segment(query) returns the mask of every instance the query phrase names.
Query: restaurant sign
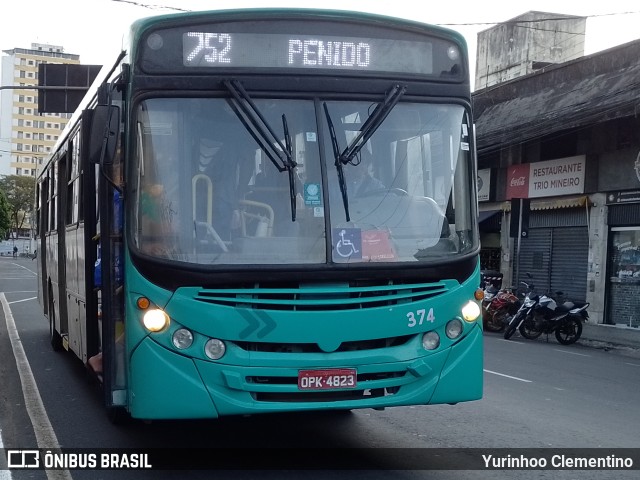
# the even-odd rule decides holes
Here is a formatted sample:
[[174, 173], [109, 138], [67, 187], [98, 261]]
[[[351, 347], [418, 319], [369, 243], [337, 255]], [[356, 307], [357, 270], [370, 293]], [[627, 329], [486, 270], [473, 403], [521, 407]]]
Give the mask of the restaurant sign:
[[585, 167], [586, 157], [583, 155], [553, 160], [512, 166], [507, 169], [507, 179], [506, 198], [534, 198], [567, 195], [584, 193]]

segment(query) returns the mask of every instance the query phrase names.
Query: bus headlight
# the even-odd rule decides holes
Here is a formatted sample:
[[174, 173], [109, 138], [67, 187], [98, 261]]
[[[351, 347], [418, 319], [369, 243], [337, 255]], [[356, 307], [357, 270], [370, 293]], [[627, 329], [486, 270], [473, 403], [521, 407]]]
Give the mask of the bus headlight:
[[480, 313], [480, 308], [476, 302], [470, 301], [462, 308], [462, 316], [464, 320], [468, 322], [472, 322], [476, 320], [479, 316], [481, 312]]
[[185, 328], [180, 328], [173, 333], [172, 338], [172, 342], [175, 347], [179, 349], [185, 349], [191, 346], [194, 340], [192, 332]]
[[445, 332], [448, 338], [455, 339], [461, 335], [463, 331], [463, 325], [461, 320], [457, 318], [454, 318], [447, 323], [445, 328]]
[[213, 360], [217, 360], [221, 358], [225, 354], [226, 348], [224, 342], [218, 339], [209, 339], [205, 345], [204, 349], [206, 356]]
[[440, 343], [440, 338], [437, 332], [431, 331], [424, 334], [422, 338], [422, 345], [425, 350], [433, 350], [439, 347]]
[[158, 332], [164, 329], [169, 325], [170, 321], [169, 317], [163, 310], [159, 309], [152, 309], [145, 312], [143, 318], [143, 324], [149, 331], [154, 332]]

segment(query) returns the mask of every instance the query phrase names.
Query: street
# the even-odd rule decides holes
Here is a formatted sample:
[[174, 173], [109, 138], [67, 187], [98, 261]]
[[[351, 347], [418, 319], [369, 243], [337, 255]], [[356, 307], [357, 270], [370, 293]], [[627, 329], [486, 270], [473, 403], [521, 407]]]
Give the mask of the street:
[[[640, 393], [637, 387], [640, 380], [640, 359], [577, 345], [562, 347], [553, 340], [531, 342], [518, 337], [506, 342], [500, 334], [485, 334], [484, 398], [479, 401], [455, 405], [402, 407], [383, 411], [363, 410], [346, 413], [285, 414], [197, 421], [146, 422], [130, 421], [118, 426], [109, 421], [101, 405], [101, 390], [88, 376], [83, 365], [70, 354], [53, 352], [48, 342], [48, 326], [36, 298], [36, 263], [27, 258], [0, 258], [0, 429], [3, 448], [123, 448], [212, 449], [230, 447], [252, 454], [267, 449], [366, 449], [372, 460], [383, 462], [392, 448], [395, 463], [404, 448], [408, 455], [417, 449], [516, 448], [536, 449], [589, 448], [640, 448]], [[638, 478], [638, 465], [634, 471], [570, 470], [496, 470], [490, 471], [396, 470], [308, 471], [231, 470], [214, 472], [157, 470], [130, 474], [125, 478], [236, 478], [363, 478], [489, 478], [508, 479], [550, 478], [569, 479]], [[124, 473], [112, 470], [59, 470], [51, 472], [19, 470], [0, 471], [0, 480], [31, 478], [111, 479]], [[23, 349], [28, 365], [17, 361], [16, 348]], [[28, 369], [37, 388], [28, 388]], [[14, 323], [19, 342], [9, 334]]]

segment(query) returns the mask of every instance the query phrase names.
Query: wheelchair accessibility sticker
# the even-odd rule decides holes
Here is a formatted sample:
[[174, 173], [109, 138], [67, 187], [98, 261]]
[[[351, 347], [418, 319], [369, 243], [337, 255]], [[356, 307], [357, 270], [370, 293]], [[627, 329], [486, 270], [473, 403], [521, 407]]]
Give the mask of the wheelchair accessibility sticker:
[[335, 252], [334, 257], [334, 261], [350, 261], [357, 260], [373, 262], [395, 261], [397, 257], [392, 243], [389, 237], [389, 232], [384, 230], [363, 230], [356, 228], [334, 228], [332, 237], [333, 247]]
[[358, 260], [362, 259], [362, 234], [361, 229], [355, 228], [340, 228], [336, 229], [332, 229], [332, 238], [334, 250], [337, 253], [334, 257], [336, 261], [342, 259], [347, 260]]

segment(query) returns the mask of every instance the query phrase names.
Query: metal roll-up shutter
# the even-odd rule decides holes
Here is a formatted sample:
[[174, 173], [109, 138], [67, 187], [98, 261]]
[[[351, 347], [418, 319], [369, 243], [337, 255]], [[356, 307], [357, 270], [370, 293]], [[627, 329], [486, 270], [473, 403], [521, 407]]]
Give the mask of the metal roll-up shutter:
[[587, 279], [588, 249], [589, 243], [587, 227], [572, 227], [570, 228], [554, 228], [552, 232], [551, 281], [551, 292], [562, 291], [568, 300], [586, 301]]
[[632, 203], [634, 204], [614, 205], [610, 205], [608, 208], [608, 225], [612, 227], [625, 226], [635, 226], [640, 224], [640, 203]]
[[[586, 297], [587, 283], [588, 251], [589, 243], [586, 213], [584, 209], [569, 208], [550, 211], [539, 211], [531, 213], [528, 237], [522, 239], [519, 272], [519, 280], [534, 284], [538, 293], [562, 291], [567, 299], [584, 301]], [[528, 279], [526, 272], [532, 273], [533, 279]], [[516, 269], [514, 263], [514, 279]]]
[[[548, 273], [551, 257], [551, 229], [541, 228], [533, 228], [528, 231], [528, 236], [521, 239], [520, 252], [514, 263], [514, 279], [518, 270], [517, 288], [525, 287], [519, 283], [523, 281], [529, 284], [534, 283], [537, 293], [544, 293], [548, 288]], [[527, 273], [531, 274], [532, 278], [527, 277]]]

